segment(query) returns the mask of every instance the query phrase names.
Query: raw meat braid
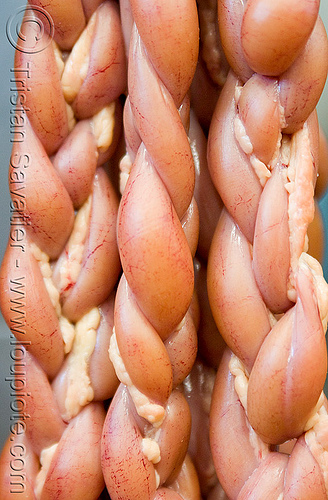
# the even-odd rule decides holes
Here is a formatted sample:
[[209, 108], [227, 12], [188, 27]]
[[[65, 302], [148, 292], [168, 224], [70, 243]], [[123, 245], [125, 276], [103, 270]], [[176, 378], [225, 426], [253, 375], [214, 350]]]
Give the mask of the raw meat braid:
[[321, 20], [318, 16], [319, 1], [312, 1], [228, 0], [218, 1], [218, 16], [222, 43], [231, 69], [212, 118], [208, 147], [209, 166], [213, 181], [225, 205], [212, 242], [208, 268], [208, 290], [212, 311], [219, 330], [231, 351], [226, 353], [218, 371], [212, 402], [210, 430], [212, 452], [219, 479], [229, 498], [275, 498], [294, 499], [327, 498], [327, 405], [323, 390], [327, 368], [325, 336], [328, 307], [328, 291], [319, 262], [308, 254], [307, 230], [314, 216], [314, 193], [319, 161], [319, 129], [315, 108], [326, 80], [328, 59], [327, 37]]
[[[16, 134], [10, 162], [9, 175], [12, 214], [10, 236], [1, 269], [1, 310], [15, 340], [15, 364], [11, 368], [19, 406], [20, 420], [11, 426], [11, 433], [1, 455], [1, 498], [45, 499], [50, 498], [97, 500], [105, 486], [101, 466], [100, 442], [105, 413], [103, 401], [112, 397], [119, 383], [107, 352], [113, 325], [115, 287], [121, 270], [116, 237], [116, 224], [119, 199], [106, 167], [117, 146], [122, 124], [122, 111], [119, 100], [126, 87], [126, 61], [118, 5], [112, 1], [59, 2], [55, 0], [27, 5], [21, 31], [30, 50], [17, 50], [15, 58], [15, 81], [17, 89], [17, 109], [23, 113], [24, 128]], [[44, 9], [54, 22], [54, 40], [38, 51], [38, 15]], [[13, 456], [24, 463], [24, 491], [18, 491], [14, 484], [12, 464]]]
[[116, 295], [114, 318], [115, 332], [111, 339], [110, 354], [118, 377], [122, 383], [111, 404], [105, 422], [102, 443], [102, 462], [106, 485], [112, 500], [118, 500], [199, 498], [198, 478], [187, 453], [191, 422], [188, 404], [178, 387], [191, 370], [197, 352], [197, 301], [194, 295], [194, 278], [193, 261], [198, 239], [198, 209], [193, 197], [195, 180], [194, 161], [187, 133], [189, 125], [189, 104], [188, 91], [193, 77], [198, 55], [198, 17], [194, 0], [164, 1], [133, 1], [121, 3], [122, 16], [128, 55], [128, 93], [124, 110], [124, 127], [127, 152], [121, 162], [121, 186], [122, 194], [118, 217], [118, 243], [123, 272]]

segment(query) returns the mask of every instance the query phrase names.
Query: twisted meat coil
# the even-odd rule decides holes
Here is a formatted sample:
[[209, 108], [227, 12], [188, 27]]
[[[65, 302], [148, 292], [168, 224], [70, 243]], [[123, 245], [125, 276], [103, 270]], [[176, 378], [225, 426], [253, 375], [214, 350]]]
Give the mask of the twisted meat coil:
[[[16, 361], [15, 378], [24, 377], [25, 389], [24, 407], [20, 411], [21, 432], [10, 436], [1, 456], [1, 498], [12, 498], [10, 453], [15, 449], [22, 452], [26, 489], [24, 498], [98, 498], [105, 486], [101, 466], [101, 435], [106, 413], [102, 401], [114, 395], [118, 381], [108, 356], [108, 351], [114, 316], [114, 289], [121, 269], [116, 239], [118, 196], [110, 180], [105, 163], [113, 155], [119, 139], [121, 122], [119, 97], [126, 87], [126, 63], [118, 7], [115, 2], [78, 2], [65, 6], [59, 2], [39, 6], [48, 8], [55, 23], [55, 39], [44, 50], [34, 53], [16, 52], [15, 64], [16, 82], [20, 79], [22, 68], [28, 68], [28, 86], [20, 89], [26, 114], [26, 125], [23, 136], [19, 136], [12, 151], [9, 179], [15, 221], [1, 268], [1, 307], [4, 317], [17, 340], [17, 348], [23, 358], [24, 374]], [[25, 22], [23, 27], [26, 40], [35, 43], [33, 23]], [[22, 299], [24, 303], [24, 317], [19, 316]], [[73, 22], [69, 22], [73, 8], [77, 12]], [[79, 79], [70, 68], [72, 59]], [[80, 151], [81, 140], [84, 150]]]
[[[212, 311], [219, 330], [231, 351], [226, 353], [219, 369], [213, 395], [210, 429], [213, 457], [219, 479], [229, 498], [261, 498], [264, 490], [269, 498], [326, 498], [325, 469], [325, 437], [326, 401], [322, 393], [327, 369], [326, 343], [324, 335], [327, 325], [327, 289], [320, 264], [308, 254], [308, 228], [314, 217], [314, 196], [320, 156], [319, 128], [315, 111], [327, 74], [327, 38], [318, 13], [319, 4], [315, 2], [271, 2], [250, 0], [244, 5], [239, 2], [218, 2], [218, 17], [223, 46], [232, 68], [213, 115], [209, 137], [208, 158], [212, 179], [225, 205], [212, 242], [208, 268], [208, 290]], [[302, 19], [297, 15], [302, 10]]]
[[196, 251], [198, 236], [198, 208], [193, 196], [195, 180], [194, 161], [187, 133], [189, 126], [189, 98], [187, 94], [196, 66], [198, 51], [198, 22], [195, 2], [182, 0], [178, 2], [124, 2], [123, 21], [128, 49], [128, 94], [124, 109], [124, 119], [126, 154], [121, 162], [121, 184], [122, 196], [119, 209], [117, 231], [120, 256], [123, 270], [116, 296], [114, 318], [114, 334], [111, 341], [110, 352], [121, 385], [111, 404], [105, 421], [102, 444], [102, 460], [105, 482], [111, 498], [200, 498], [197, 475], [190, 459], [186, 457], [190, 433], [190, 412], [187, 402], [177, 387], [188, 374], [195, 360], [197, 345], [197, 299], [194, 293], [193, 257]]

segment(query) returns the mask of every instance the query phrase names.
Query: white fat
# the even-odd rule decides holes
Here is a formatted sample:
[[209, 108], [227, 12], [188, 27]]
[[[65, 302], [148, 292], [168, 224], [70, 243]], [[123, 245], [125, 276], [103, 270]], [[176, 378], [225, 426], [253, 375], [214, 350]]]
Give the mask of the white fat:
[[328, 415], [323, 403], [313, 418], [312, 416], [312, 426], [305, 434], [305, 440], [310, 449], [310, 450], [314, 457], [317, 461], [320, 467], [324, 480], [327, 494], [328, 492]]
[[313, 410], [312, 414], [309, 418], [307, 422], [304, 427], [305, 432], [309, 430], [315, 426], [318, 421], [320, 417], [319, 413], [324, 403], [324, 395], [322, 392], [321, 394], [316, 405]]
[[328, 315], [328, 285], [323, 275], [323, 271], [321, 266], [319, 262], [313, 257], [306, 253], [302, 253], [299, 262], [299, 267], [307, 267], [311, 271], [313, 278], [315, 288], [315, 292], [318, 303], [319, 312], [323, 327], [324, 333], [327, 329]]
[[250, 157], [250, 161], [253, 168], [259, 180], [262, 187], [266, 184], [267, 180], [271, 177], [271, 173], [265, 163], [260, 160], [254, 155], [252, 154]]
[[67, 318], [62, 315], [59, 318], [59, 323], [62, 336], [65, 345], [64, 346], [64, 350], [65, 354], [69, 353], [71, 351], [75, 335], [75, 330], [74, 326]]
[[62, 292], [71, 284], [75, 284], [81, 269], [84, 247], [85, 242], [89, 225], [89, 221], [91, 209], [92, 196], [90, 195], [87, 200], [77, 213], [75, 218], [73, 230], [66, 246], [65, 251], [60, 260], [60, 265], [59, 274], [60, 276], [59, 287]]
[[116, 372], [117, 376], [122, 383], [128, 387], [132, 385], [131, 379], [126, 369], [122, 358], [120, 354], [116, 338], [115, 327], [113, 327], [113, 333], [110, 339], [109, 354], [110, 359], [112, 362]]
[[66, 107], [68, 123], [68, 129], [70, 133], [76, 125], [76, 122], [73, 110], [71, 106], [66, 102]]
[[96, 18], [95, 13], [91, 17], [87, 26], [84, 30], [75, 44], [68, 58], [67, 58], [61, 80], [64, 96], [66, 100], [70, 103], [74, 100], [78, 93], [88, 72], [90, 58], [91, 42]]
[[240, 85], [236, 85], [235, 88], [234, 99], [235, 97], [235, 103], [238, 104], [241, 94], [242, 90], [243, 87]]
[[153, 439], [149, 437], [146, 437], [142, 439], [142, 451], [149, 461], [150, 461], [154, 464], [156, 464], [160, 462], [161, 458], [160, 449], [158, 443]]
[[155, 427], [161, 426], [165, 416], [165, 408], [158, 404], [154, 403], [145, 395], [141, 392], [133, 385], [128, 388], [136, 408], [139, 415], [144, 418]]
[[120, 172], [120, 192], [122, 195], [124, 191], [131, 171], [132, 165], [131, 157], [130, 156], [128, 152], [121, 158], [120, 162], [120, 166], [119, 164]]
[[307, 229], [314, 216], [314, 198], [313, 175], [313, 161], [310, 146], [309, 132], [306, 123], [301, 130], [293, 134], [290, 145], [290, 157], [287, 172], [288, 181], [285, 187], [289, 194], [288, 209], [288, 214], [290, 249], [291, 260], [290, 264], [291, 268], [289, 288], [289, 296], [292, 300], [295, 294], [294, 291], [295, 285], [294, 280], [295, 274], [300, 257], [303, 251], [306, 251], [307, 241]]
[[33, 243], [32, 242], [31, 247], [32, 254], [38, 262], [39, 266], [49, 297], [57, 315], [62, 336], [64, 343], [64, 350], [66, 354], [70, 351], [74, 338], [75, 332], [73, 324], [66, 318], [62, 314], [60, 302], [60, 295], [52, 280], [52, 271], [49, 260], [49, 256]]
[[247, 412], [247, 398], [248, 382], [248, 378], [246, 374], [246, 369], [242, 363], [237, 356], [233, 355], [229, 363], [229, 369], [231, 373], [235, 378], [235, 389], [238, 396], [243, 407]]
[[129, 392], [139, 415], [144, 418], [155, 427], [159, 427], [162, 423], [165, 415], [165, 409], [160, 405], [152, 402], [147, 396], [142, 393], [134, 386], [130, 377], [127, 371], [119, 350], [114, 326], [113, 330], [113, 334], [110, 339], [109, 356], [112, 362], [119, 380], [128, 387]]
[[242, 149], [245, 153], [245, 154], [249, 155], [253, 153], [253, 146], [248, 135], [247, 136], [246, 130], [239, 116], [236, 116], [234, 122], [234, 130], [236, 139], [238, 143]]
[[94, 393], [88, 372], [89, 359], [93, 352], [96, 342], [96, 331], [100, 322], [100, 314], [99, 309], [95, 307], [82, 317], [75, 325], [75, 336], [73, 346], [68, 358], [67, 385], [68, 387], [65, 402], [65, 408], [68, 419], [72, 418], [78, 414], [81, 408], [93, 400]]
[[30, 249], [35, 259], [38, 261], [41, 272], [43, 277], [46, 278], [50, 277], [52, 274], [49, 262], [50, 259], [48, 255], [39, 248], [36, 244], [32, 242], [30, 245]]
[[[254, 171], [258, 178], [263, 188], [267, 181], [271, 177], [271, 173], [269, 169], [264, 162], [263, 162], [253, 154], [253, 146], [242, 121], [238, 115], [234, 118], [234, 127], [235, 137], [239, 145], [246, 155], [250, 156], [250, 162]], [[235, 92], [239, 99], [240, 89], [237, 93], [237, 86]]]
[[40, 456], [40, 460], [41, 468], [36, 476], [35, 481], [35, 485], [34, 492], [37, 500], [41, 499], [42, 495], [42, 491], [45, 483], [46, 477], [48, 472], [54, 455], [58, 445], [58, 443], [42, 450]]
[[100, 152], [104, 152], [108, 149], [112, 142], [115, 120], [114, 121], [115, 109], [115, 104], [114, 102], [100, 110], [97, 114], [93, 116], [91, 123], [96, 140], [98, 149]]
[[[235, 378], [235, 389], [239, 399], [246, 413], [247, 413], [247, 400], [248, 382], [249, 384], [248, 375], [246, 369], [242, 363], [237, 356], [233, 355], [229, 363], [229, 369], [231, 373]], [[249, 441], [257, 457], [261, 460], [269, 454], [269, 446], [261, 440], [261, 439], [253, 429], [249, 423], [247, 418], [246, 423], [248, 428], [249, 434]]]

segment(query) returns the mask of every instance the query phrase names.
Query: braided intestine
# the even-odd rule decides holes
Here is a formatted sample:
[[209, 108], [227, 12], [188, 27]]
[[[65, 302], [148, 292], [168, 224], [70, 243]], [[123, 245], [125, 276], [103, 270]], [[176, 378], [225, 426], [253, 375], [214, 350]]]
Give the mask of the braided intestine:
[[[328, 62], [327, 37], [318, 14], [319, 0], [162, 0], [73, 0], [29, 1], [21, 36], [29, 50], [16, 50], [15, 62], [16, 104], [24, 109], [24, 129], [18, 129], [8, 169], [12, 216], [9, 241], [0, 272], [0, 307], [12, 334], [14, 363], [11, 368], [12, 384], [21, 405], [0, 458], [0, 498], [51, 499], [110, 498], [114, 500], [221, 500], [237, 498], [327, 499], [328, 483], [327, 444], [328, 404], [323, 392], [327, 368], [325, 334], [328, 314], [328, 291], [319, 262], [323, 255], [322, 222], [316, 197], [322, 196], [328, 179], [327, 144], [319, 128], [315, 108], [326, 78]], [[53, 21], [53, 40], [39, 51], [38, 16], [44, 13]], [[17, 489], [20, 473], [24, 484], [23, 496]]]
[[323, 88], [327, 72], [327, 41], [322, 22], [318, 16], [319, 2], [270, 2], [263, 0], [249, 0], [247, 4], [231, 1], [220, 1], [218, 14], [223, 46], [232, 68], [214, 113], [209, 138], [209, 164], [212, 177], [225, 205], [213, 239], [209, 261], [208, 280], [209, 298], [216, 323], [229, 348], [219, 369], [214, 390], [211, 413], [211, 446], [218, 476], [229, 498], [326, 498], [327, 493], [326, 438], [327, 406], [323, 391], [327, 368], [325, 333], [327, 322], [327, 288], [320, 265], [308, 252], [307, 229], [314, 216], [314, 190], [318, 170], [319, 130], [314, 109]]
[[[24, 135], [17, 135], [10, 160], [9, 181], [13, 212], [10, 236], [1, 269], [1, 310], [16, 339], [12, 370], [20, 402], [20, 418], [13, 427], [1, 457], [1, 498], [11, 498], [23, 493], [25, 498], [97, 498], [104, 487], [100, 461], [100, 442], [105, 413], [102, 401], [112, 396], [119, 382], [107, 354], [113, 324], [114, 290], [120, 271], [119, 255], [116, 240], [116, 225], [118, 198], [105, 166], [117, 146], [122, 121], [118, 99], [126, 86], [126, 62], [118, 6], [113, 2], [83, 2], [39, 2], [38, 9], [27, 10], [22, 29], [26, 44], [31, 50], [16, 51], [15, 78], [19, 105], [24, 107]], [[54, 40], [39, 52], [34, 28], [39, 25], [36, 15], [45, 6], [51, 15], [55, 26]], [[23, 462], [24, 480], [13, 479], [12, 457]], [[18, 484], [24, 485], [24, 491], [18, 491]]]
[[130, 25], [130, 32], [126, 29], [128, 41], [128, 94], [124, 110], [124, 123], [127, 152], [121, 162], [121, 184], [122, 194], [117, 224], [118, 242], [123, 272], [117, 291], [114, 316], [115, 332], [111, 340], [110, 355], [122, 384], [112, 402], [105, 422], [102, 446], [104, 476], [111, 499], [172, 498], [198, 498], [194, 474], [189, 457], [185, 459], [190, 433], [190, 415], [189, 408], [182, 394], [177, 388], [189, 373], [194, 362], [197, 349], [196, 320], [197, 304], [194, 295], [193, 256], [196, 250], [198, 235], [198, 211], [193, 195], [195, 178], [193, 158], [187, 134], [189, 119], [189, 100], [187, 95], [193, 76], [198, 56], [198, 21], [195, 1], [184, 0], [158, 3], [133, 1], [125, 2], [126, 26]]

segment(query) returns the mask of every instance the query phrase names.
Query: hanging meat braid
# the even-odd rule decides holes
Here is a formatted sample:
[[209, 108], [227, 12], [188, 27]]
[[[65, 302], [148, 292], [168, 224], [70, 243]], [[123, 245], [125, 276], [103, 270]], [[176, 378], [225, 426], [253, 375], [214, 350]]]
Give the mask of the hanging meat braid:
[[219, 369], [215, 385], [211, 411], [211, 447], [218, 476], [229, 498], [247, 498], [322, 499], [327, 498], [327, 401], [322, 393], [327, 369], [325, 335], [328, 307], [328, 292], [319, 263], [308, 254], [307, 228], [314, 215], [314, 190], [318, 169], [319, 147], [319, 131], [315, 107], [323, 88], [327, 72], [328, 54], [326, 34], [318, 14], [319, 2], [250, 0], [245, 4], [236, 0], [223, 0], [218, 2], [218, 16], [223, 45], [231, 70], [212, 119], [208, 150], [209, 166], [214, 183], [225, 205], [213, 241], [209, 258], [208, 277], [209, 298], [216, 323], [231, 351], [227, 352]]
[[188, 404], [178, 387], [191, 370], [197, 352], [197, 301], [193, 299], [194, 289], [193, 256], [196, 250], [198, 235], [198, 209], [193, 197], [195, 177], [193, 158], [187, 134], [189, 123], [189, 100], [187, 94], [193, 77], [198, 55], [198, 21], [196, 5], [193, 0], [166, 1], [158, 2], [133, 0], [121, 7], [126, 36], [129, 41], [128, 72], [128, 95], [124, 110], [124, 126], [127, 151], [121, 163], [121, 185], [122, 195], [118, 217], [118, 241], [123, 273], [117, 291], [114, 316], [115, 332], [111, 339], [110, 354], [118, 377], [122, 383], [112, 402], [105, 422], [102, 443], [102, 462], [106, 486], [112, 499], [199, 498], [198, 478], [187, 453], [191, 422]]
[[[115, 151], [122, 123], [119, 97], [126, 87], [126, 63], [118, 6], [114, 1], [92, 2], [77, 0], [73, 2], [39, 1], [27, 6], [21, 34], [27, 50], [16, 50], [15, 71], [18, 105], [24, 107], [24, 134], [16, 136], [10, 162], [9, 177], [13, 214], [10, 237], [1, 269], [1, 311], [17, 342], [14, 351], [17, 398], [21, 396], [20, 419], [13, 428], [1, 456], [1, 499], [12, 498], [18, 495], [11, 465], [14, 456], [24, 464], [24, 498], [97, 499], [104, 487], [100, 458], [100, 441], [105, 414], [103, 400], [111, 398], [119, 384], [108, 356], [109, 341], [113, 326], [114, 288], [120, 272], [120, 265], [116, 237], [118, 196], [106, 171], [105, 164]], [[39, 51], [40, 38], [36, 29], [39, 25], [37, 14], [44, 15], [43, 6], [54, 21], [54, 40]]]

